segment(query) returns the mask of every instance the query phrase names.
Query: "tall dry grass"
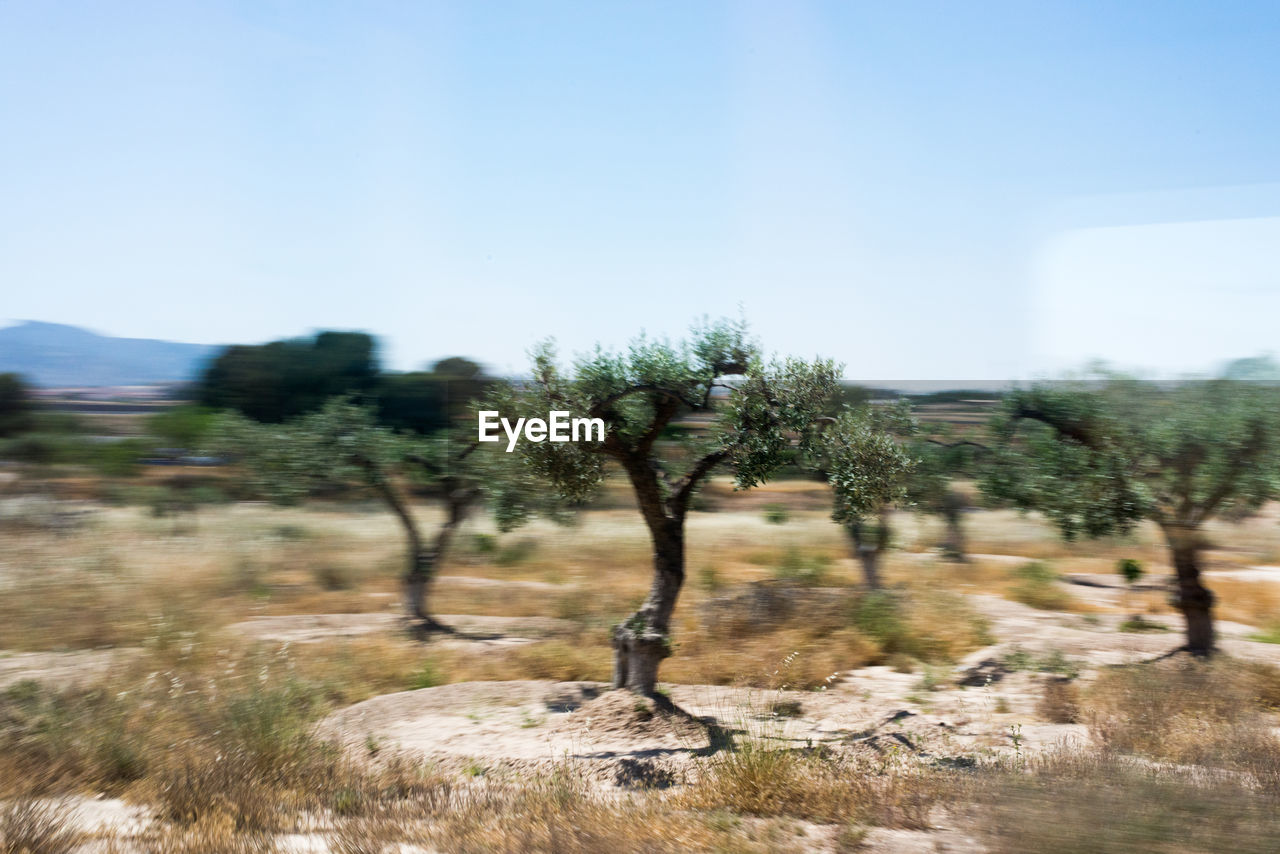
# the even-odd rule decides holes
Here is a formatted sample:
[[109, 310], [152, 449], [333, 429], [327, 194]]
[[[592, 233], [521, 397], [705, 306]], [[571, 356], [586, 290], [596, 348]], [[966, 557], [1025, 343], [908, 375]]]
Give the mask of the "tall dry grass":
[[971, 802], [976, 808], [958, 807], [968, 814], [968, 822], [986, 850], [994, 854], [1073, 854], [1080, 851], [1101, 854], [1149, 854], [1153, 852], [1234, 852], [1258, 854], [1280, 850], [1280, 811], [1274, 794], [1261, 790], [1239, 776], [1149, 765], [1109, 751], [1061, 749], [1022, 762], [973, 775], [956, 795], [960, 803]]
[[1220, 657], [1209, 663], [1180, 657], [1161, 662], [1112, 669], [1099, 675], [1082, 698], [1081, 719], [1088, 724], [1093, 739], [1109, 749], [1173, 763], [1239, 769], [1255, 769], [1268, 776], [1280, 771], [1280, 742], [1275, 731], [1280, 703], [1280, 671], [1265, 664]]

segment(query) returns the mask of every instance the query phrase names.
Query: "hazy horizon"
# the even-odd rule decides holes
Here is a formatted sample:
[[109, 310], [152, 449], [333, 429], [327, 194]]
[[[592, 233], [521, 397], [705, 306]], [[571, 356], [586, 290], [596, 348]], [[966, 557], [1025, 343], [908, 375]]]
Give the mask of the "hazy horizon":
[[[1098, 360], [1076, 365], [1065, 371], [1030, 373], [1020, 376], [971, 378], [940, 376], [927, 379], [892, 377], [874, 377], [852, 373], [846, 364], [843, 379], [847, 382], [874, 388], [910, 393], [965, 390], [978, 391], [995, 391], [1031, 381], [1065, 380], [1097, 366], [1126, 371], [1139, 378], [1157, 381], [1186, 379], [1191, 380], [1218, 376], [1234, 361], [1262, 358], [1274, 362], [1274, 353], [1268, 351], [1219, 360], [1196, 370], [1161, 374]], [[74, 325], [74, 328], [110, 338], [217, 347], [244, 344], [252, 345], [269, 343], [265, 341], [235, 342], [181, 342], [170, 339], [136, 338], [111, 335], [103, 330]], [[450, 353], [440, 358], [459, 357], [471, 359], [493, 375], [511, 378], [529, 377], [527, 367], [513, 371], [501, 371], [492, 361], [477, 353]], [[332, 330], [365, 333], [374, 336], [383, 370], [393, 372], [424, 370], [431, 367], [435, 359], [405, 368], [388, 364], [384, 359], [385, 341], [372, 330]], [[18, 321], [0, 322], [0, 331], [27, 323], [69, 326], [51, 321], [25, 319]], [[570, 362], [578, 353], [560, 351], [561, 361]], [[42, 384], [52, 388], [78, 386], [74, 384]], [[300, 337], [307, 337], [322, 330], [316, 329]], [[9, 369], [0, 363], [0, 373]], [[84, 383], [89, 388], [94, 383]]]

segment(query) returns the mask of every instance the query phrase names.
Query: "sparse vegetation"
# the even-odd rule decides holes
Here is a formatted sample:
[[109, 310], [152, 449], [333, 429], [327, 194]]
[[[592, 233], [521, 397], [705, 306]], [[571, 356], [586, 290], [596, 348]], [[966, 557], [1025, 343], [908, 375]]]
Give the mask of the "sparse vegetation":
[[1014, 583], [1009, 592], [1011, 598], [1026, 605], [1045, 610], [1070, 610], [1072, 603], [1072, 599], [1069, 593], [1059, 586], [1058, 575], [1049, 565], [1041, 562], [1032, 562], [1023, 565], [1013, 572]]
[[1096, 740], [1110, 749], [1163, 761], [1247, 770], [1258, 769], [1271, 776], [1280, 771], [1280, 742], [1273, 733], [1273, 713], [1280, 705], [1280, 672], [1270, 666], [1225, 660], [1211, 664], [1175, 659], [1154, 664], [1120, 668], [1101, 674], [1084, 696], [1082, 716]]
[[[352, 733], [349, 745], [317, 733], [316, 722], [354, 702], [395, 692], [508, 680], [608, 684], [615, 654], [602, 628], [623, 617], [641, 589], [647, 552], [643, 528], [622, 510], [589, 509], [571, 534], [537, 522], [516, 540], [499, 540], [483, 517], [464, 528], [465, 558], [436, 592], [441, 613], [530, 622], [500, 629], [466, 625], [425, 645], [401, 636], [385, 615], [397, 599], [400, 566], [394, 520], [351, 504], [275, 510], [226, 503], [202, 511], [200, 525], [175, 539], [170, 523], [135, 505], [108, 508], [72, 528], [23, 524], [0, 544], [0, 562], [12, 569], [0, 608], [0, 647], [71, 662], [75, 679], [11, 682], [0, 697], [0, 803], [53, 805], [51, 831], [79, 832], [64, 799], [91, 790], [146, 805], [151, 820], [139, 851], [271, 851], [283, 833], [318, 833], [336, 851], [387, 850], [399, 844], [482, 851], [705, 850], [846, 850], [887, 827], [927, 834], [944, 811], [997, 851], [1052, 843], [1064, 826], [1033, 819], [1052, 795], [1090, 810], [1130, 790], [1141, 815], [1120, 824], [1140, 851], [1185, 830], [1185, 824], [1154, 819], [1161, 798], [1180, 797], [1226, 822], [1250, 820], [1277, 788], [1276, 720], [1280, 681], [1268, 668], [1242, 660], [1103, 668], [1041, 641], [1006, 649], [998, 665], [1032, 680], [1030, 702], [1000, 686], [957, 689], [951, 665], [997, 638], [970, 591], [1041, 601], [1044, 618], [1053, 620], [1058, 567], [1113, 566], [1122, 547], [1152, 560], [1149, 542], [1097, 545], [1082, 558], [1052, 548], [1040, 523], [997, 512], [974, 519], [973, 532], [992, 553], [1028, 552], [1040, 558], [1010, 570], [1007, 562], [929, 563], [898, 552], [883, 564], [885, 588], [869, 592], [819, 502], [787, 484], [767, 498], [789, 508], [786, 526], [771, 526], [758, 509], [736, 510], [727, 488], [719, 511], [694, 518], [689, 546], [697, 582], [687, 590], [664, 673], [672, 688], [693, 684], [767, 693], [753, 706], [716, 712], [734, 733], [716, 748], [677, 767], [641, 761], [608, 777], [624, 796], [603, 793], [589, 769], [560, 761], [516, 774], [483, 754], [444, 767], [401, 756], [397, 741], [376, 730]], [[883, 725], [867, 710], [868, 729], [817, 742], [784, 734], [828, 713], [818, 701], [832, 692], [847, 713], [883, 707], [876, 688], [846, 687], [872, 664], [903, 680], [895, 707], [905, 714]], [[526, 705], [503, 715], [500, 707], [465, 709], [472, 727], [507, 726], [532, 738], [555, 737], [564, 712]], [[1084, 724], [1108, 754], [1045, 758], [1023, 715], [1030, 712], [1045, 725]], [[1224, 579], [1222, 609], [1267, 631], [1268, 589], [1264, 581]], [[256, 637], [255, 622], [325, 614], [380, 628], [348, 636], [319, 624], [313, 634]], [[999, 746], [968, 753], [945, 747], [958, 696]], [[1124, 757], [1203, 770], [1134, 777]], [[1254, 821], [1240, 850], [1271, 840], [1267, 823]], [[1280, 541], [1259, 528], [1241, 563]], [[1027, 800], [1015, 819], [994, 798], [1010, 791]], [[1109, 776], [1072, 787], [1066, 781], [1088, 764]], [[937, 738], [937, 763], [919, 760], [920, 738]], [[750, 523], [770, 532], [768, 546], [741, 531]], [[906, 543], [918, 536], [904, 514], [897, 523]], [[1235, 779], [1206, 771], [1254, 780], [1242, 801]]]
[[1274, 851], [1280, 843], [1280, 826], [1273, 796], [1259, 791], [1244, 780], [1227, 775], [1203, 775], [1188, 769], [1156, 768], [1108, 751], [1061, 750], [1030, 760], [1013, 771], [998, 769], [980, 776], [971, 789], [980, 806], [973, 824], [982, 840], [996, 854], [1087, 851], [1105, 854], [1140, 854], [1153, 851], [1235, 851], [1257, 854]]

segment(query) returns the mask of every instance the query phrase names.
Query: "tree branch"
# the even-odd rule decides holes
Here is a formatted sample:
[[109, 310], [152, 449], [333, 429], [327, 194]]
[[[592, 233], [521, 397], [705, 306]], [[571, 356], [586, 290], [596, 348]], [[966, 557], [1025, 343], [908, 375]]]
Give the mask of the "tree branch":
[[699, 482], [709, 474], [716, 466], [729, 458], [731, 452], [727, 449], [720, 449], [707, 454], [698, 460], [672, 487], [671, 506], [676, 513], [683, 515], [687, 510], [688, 504], [693, 491]]
[[666, 398], [655, 407], [653, 419], [648, 428], [636, 443], [634, 449], [637, 454], [648, 456], [658, 437], [679, 410], [680, 402], [673, 398]]
[[969, 440], [963, 440], [950, 443], [935, 439], [930, 438], [925, 440], [926, 443], [940, 446], [946, 448], [953, 448], [969, 446], [985, 451], [989, 452], [991, 448], [980, 443]]
[[1266, 432], [1262, 425], [1255, 421], [1251, 435], [1243, 447], [1236, 453], [1232, 455], [1230, 468], [1218, 486], [1192, 514], [1193, 523], [1198, 525], [1208, 519], [1233, 492], [1240, 475], [1253, 463], [1255, 458], [1263, 449], [1266, 443]]
[[1106, 443], [1100, 438], [1093, 435], [1088, 429], [1086, 425], [1070, 420], [1056, 417], [1038, 408], [1025, 404], [1021, 404], [1012, 412], [1012, 417], [1016, 419], [1025, 419], [1038, 421], [1047, 425], [1062, 435], [1072, 439], [1080, 444], [1093, 450], [1103, 450]]
[[614, 404], [635, 394], [648, 393], [658, 394], [670, 399], [673, 399], [693, 409], [701, 408], [697, 402], [691, 401], [682, 394], [676, 391], [652, 384], [637, 384], [615, 393], [607, 396], [593, 405], [588, 413], [589, 417], [603, 417], [610, 412]]

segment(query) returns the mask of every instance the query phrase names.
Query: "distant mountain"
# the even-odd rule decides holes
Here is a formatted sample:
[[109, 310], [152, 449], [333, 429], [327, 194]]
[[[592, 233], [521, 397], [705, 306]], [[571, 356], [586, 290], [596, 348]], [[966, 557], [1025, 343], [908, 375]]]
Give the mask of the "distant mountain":
[[1270, 354], [1256, 357], [1236, 359], [1226, 365], [1221, 374], [1223, 378], [1255, 382], [1274, 383], [1280, 381], [1280, 365]]
[[219, 346], [105, 336], [74, 326], [26, 320], [18, 325], [0, 329], [0, 372], [17, 372], [36, 386], [51, 387], [133, 385], [192, 380]]

